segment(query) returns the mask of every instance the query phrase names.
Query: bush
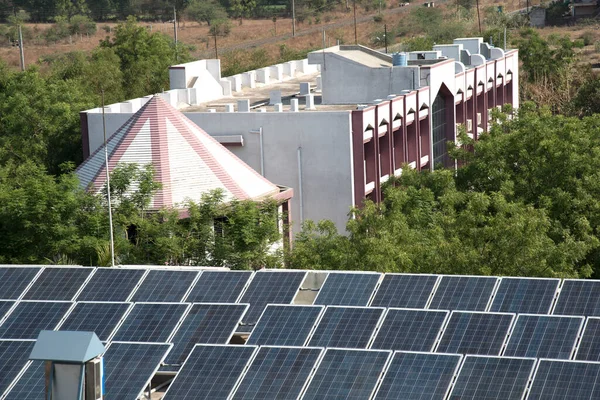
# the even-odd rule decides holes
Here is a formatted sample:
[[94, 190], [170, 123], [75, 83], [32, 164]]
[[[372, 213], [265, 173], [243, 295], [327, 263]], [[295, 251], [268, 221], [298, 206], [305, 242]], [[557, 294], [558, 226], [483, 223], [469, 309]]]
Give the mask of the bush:
[[595, 52], [600, 53], [600, 42], [595, 42], [594, 47]]
[[433, 40], [428, 37], [415, 37], [410, 39], [403, 42], [405, 52], [406, 51], [427, 51], [431, 50], [434, 44]]
[[86, 16], [80, 15], [76, 15], [71, 18], [69, 25], [69, 30], [71, 34], [92, 35], [96, 33], [97, 29], [96, 23]]
[[581, 48], [585, 47], [585, 44], [583, 39], [575, 39], [577, 40], [573, 41], [573, 47], [582, 49]]
[[593, 32], [589, 31], [585, 31], [581, 36], [581, 40], [582, 39], [585, 46], [592, 45], [590, 44], [594, 43], [595, 36]]
[[230, 34], [231, 30], [231, 24], [229, 20], [225, 19], [220, 19], [212, 21], [211, 22], [211, 26], [209, 30], [209, 34], [213, 36], [215, 35], [218, 36], [227, 36]]
[[379, 14], [373, 17], [373, 21], [377, 23], [379, 23], [383, 22], [383, 16]]
[[65, 18], [63, 17], [57, 17], [55, 23], [49, 28], [45, 31], [44, 36], [45, 40], [50, 43], [54, 43], [60, 40], [64, 39], [70, 35], [70, 28]]

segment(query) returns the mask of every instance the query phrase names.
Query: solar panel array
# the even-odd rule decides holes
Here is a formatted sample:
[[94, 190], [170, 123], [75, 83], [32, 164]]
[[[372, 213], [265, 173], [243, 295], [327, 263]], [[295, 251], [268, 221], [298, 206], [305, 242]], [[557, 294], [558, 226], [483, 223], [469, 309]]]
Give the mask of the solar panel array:
[[108, 347], [105, 357], [106, 391], [111, 398], [137, 398], [157, 372], [176, 375], [164, 398], [168, 399], [204, 398], [293, 399], [333, 398], [346, 399], [559, 399], [600, 398], [595, 382], [600, 381], [600, 285], [598, 281], [546, 279], [306, 271], [238, 271], [150, 268], [0, 267], [0, 399], [31, 399], [44, 398], [44, 364], [27, 360], [33, 341], [42, 329], [95, 331]]

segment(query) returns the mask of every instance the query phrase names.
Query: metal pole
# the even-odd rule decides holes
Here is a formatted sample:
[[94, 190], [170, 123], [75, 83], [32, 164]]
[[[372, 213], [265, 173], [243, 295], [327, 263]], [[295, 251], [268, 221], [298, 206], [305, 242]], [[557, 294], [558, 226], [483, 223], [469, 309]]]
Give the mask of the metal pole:
[[481, 26], [480, 12], [479, 5], [479, 0], [477, 0], [476, 2], [477, 10], [478, 22], [479, 30], [480, 35], [482, 31]]
[[353, 4], [354, 22], [354, 27], [355, 45], [359, 44], [358, 43], [357, 34], [357, 26], [356, 7], [356, 0], [353, 0]]
[[176, 8], [174, 5], [173, 9], [174, 13], [173, 25], [174, 31], [175, 52], [176, 61], [178, 61], [178, 53], [177, 49], [178, 45], [178, 41], [177, 22]]
[[300, 217], [300, 221], [302, 224], [304, 220], [303, 209], [303, 187], [302, 183], [303, 179], [302, 174], [302, 147], [298, 147], [297, 151], [298, 171], [298, 177], [299, 199], [299, 205], [300, 211], [299, 209]]
[[507, 48], [507, 29], [505, 25], [504, 30], [504, 50], [508, 49]]
[[263, 129], [262, 125], [259, 129], [259, 134], [260, 154], [260, 160], [261, 174], [264, 178], [265, 174], [264, 157], [264, 152], [263, 133]]
[[385, 51], [386, 55], [388, 53], [387, 36], [387, 26], [388, 25], [384, 24], [384, 39], [385, 47]]
[[20, 59], [21, 66], [21, 70], [24, 71], [25, 69], [24, 53], [23, 42], [21, 25], [18, 26], [19, 39]]
[[217, 40], [217, 36], [216, 31], [214, 35], [215, 52], [215, 59], [218, 59], [218, 53]]
[[114, 267], [115, 265], [114, 240], [112, 216], [111, 193], [110, 190], [110, 176], [108, 158], [108, 153], [106, 133], [105, 111], [104, 96], [104, 90], [102, 90], [102, 116], [103, 126], [104, 142], [105, 164], [106, 175], [107, 185], [107, 195], [109, 218], [110, 241], [111, 255], [111, 266]]
[[295, 37], [296, 35], [296, 27], [295, 8], [295, 0], [292, 0], [292, 36]]

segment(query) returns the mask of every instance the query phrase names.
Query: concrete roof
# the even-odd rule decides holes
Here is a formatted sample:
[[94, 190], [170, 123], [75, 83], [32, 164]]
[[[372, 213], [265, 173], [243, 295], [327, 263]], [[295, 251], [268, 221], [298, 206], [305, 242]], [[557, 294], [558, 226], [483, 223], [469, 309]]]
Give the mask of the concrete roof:
[[103, 345], [94, 332], [66, 331], [51, 331], [43, 330], [39, 335], [29, 358], [32, 360], [42, 360], [63, 362], [76, 363], [84, 363], [104, 353], [105, 349]]
[[340, 50], [332, 52], [341, 56], [347, 59], [358, 63], [368, 67], [375, 68], [383, 67], [387, 68], [392, 67], [392, 62], [384, 60], [371, 54], [361, 50], [356, 49], [346, 50], [342, 48]]

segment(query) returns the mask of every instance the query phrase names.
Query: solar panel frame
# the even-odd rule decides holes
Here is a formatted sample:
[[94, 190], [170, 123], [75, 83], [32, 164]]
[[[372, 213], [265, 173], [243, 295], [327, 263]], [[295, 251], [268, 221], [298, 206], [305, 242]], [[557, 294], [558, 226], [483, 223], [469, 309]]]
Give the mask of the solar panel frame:
[[[386, 361], [384, 362], [375, 382], [367, 398], [371, 399], [376, 391], [385, 371], [386, 371], [390, 363], [393, 353], [392, 351], [384, 350], [356, 349], [352, 348], [327, 347], [323, 353], [320, 359], [315, 366], [313, 372], [307, 381], [304, 390], [296, 400], [302, 400], [307, 397], [309, 389], [321, 367], [323, 365], [328, 354], [333, 352], [340, 351], [360, 352], [371, 353], [380, 353], [384, 354], [387, 353]], [[356, 397], [345, 397], [349, 400], [352, 399], [356, 399]], [[343, 364], [347, 367], [347, 362]]]
[[[551, 314], [554, 315], [579, 315], [587, 317], [592, 316], [596, 316], [600, 317], [600, 281], [596, 280], [582, 279], [564, 279], [553, 307]], [[584, 286], [589, 285], [590, 289], [589, 288], [590, 295], [586, 298], [596, 300], [592, 302], [591, 307], [588, 307], [587, 301], [584, 306], [584, 310], [566, 310], [565, 308], [568, 306], [571, 299], [568, 294], [571, 284], [575, 285], [576, 283], [580, 283]], [[581, 287], [576, 290], [581, 294]], [[580, 308], [580, 304], [576, 303], [577, 308]], [[579, 299], [580, 295], [576, 297]]]
[[[573, 395], [567, 397], [559, 394], [558, 397], [546, 397], [543, 392], [539, 394], [545, 397], [535, 397], [536, 395], [533, 391], [536, 386], [537, 379], [541, 366], [546, 363], [575, 364], [588, 364], [597, 366], [598, 370], [596, 373], [597, 380], [600, 379], [600, 362], [585, 361], [579, 360], [555, 360], [542, 358], [538, 360], [528, 391], [527, 400], [569, 400], [578, 400], [584, 397]], [[562, 380], [557, 380], [563, 387], [572, 387], [571, 383], [561, 379]], [[597, 386], [596, 395], [600, 395], [600, 386]], [[598, 396], [594, 397], [589, 396], [587, 399], [598, 398]], [[578, 388], [582, 386], [577, 383]], [[543, 381], [547, 383], [547, 380]], [[541, 390], [545, 387], [544, 385]]]
[[[415, 274], [393, 273], [385, 273], [381, 281], [374, 294], [369, 306], [396, 308], [419, 309], [425, 309], [430, 302], [441, 277], [441, 275], [429, 274]], [[399, 299], [398, 290], [388, 290], [387, 285], [387, 281], [404, 278], [412, 279], [432, 281], [434, 282], [423, 282], [431, 285], [427, 293], [425, 284], [423, 289], [419, 291], [421, 294], [428, 293], [425, 299], [415, 295], [411, 288], [421, 287], [413, 284], [415, 282], [409, 282], [408, 290], [402, 290], [402, 295], [406, 297], [401, 304], [396, 303], [392, 304], [391, 301]], [[392, 299], [384, 302], [380, 297], [388, 295], [390, 291]]]
[[[43, 266], [36, 266], [32, 265], [22, 266], [0, 265], [0, 272], [4, 270], [20, 271], [25, 269], [33, 271], [28, 279], [22, 279], [25, 283], [19, 288], [15, 288], [14, 282], [5, 279], [4, 274], [0, 273], [0, 283], [0, 298], [7, 300], [20, 300], [33, 284], [37, 278], [42, 272], [44, 268]], [[10, 292], [7, 288], [11, 288]]]
[[[555, 319], [557, 320], [566, 318], [572, 321], [579, 321], [579, 325], [577, 331], [572, 339], [571, 347], [571, 351], [566, 359], [571, 359], [575, 353], [578, 340], [581, 334], [585, 319], [584, 317], [578, 316], [538, 315], [540, 314], [518, 314], [513, 324], [508, 341], [506, 343], [502, 355], [507, 357], [520, 358], [541, 358], [564, 359], [557, 354], [552, 356], [539, 354], [533, 355], [512, 354], [512, 346], [515, 340], [517, 340], [516, 331], [519, 327], [521, 323], [527, 319]], [[531, 333], [524, 330], [522, 336], [527, 342], [527, 339], [534, 339], [535, 332]], [[548, 333], [545, 328], [541, 340], [546, 339]], [[559, 332], [556, 336], [560, 339], [566, 338]], [[516, 353], [519, 349], [518, 347], [514, 350]]]
[[[558, 278], [551, 278], [529, 277], [525, 278], [521, 277], [501, 277], [490, 306], [489, 309], [490, 312], [513, 312], [519, 314], [550, 314], [551, 311], [557, 296], [558, 290], [562, 280]], [[555, 282], [554, 290], [552, 292], [552, 296], [549, 300], [547, 309], [543, 310], [540, 306], [533, 310], [527, 309], [521, 304], [513, 306], [509, 305], [507, 307], [503, 307], [505, 297], [499, 297], [505, 282], [510, 286], [510, 282], [516, 282], [519, 281], [546, 282]], [[506, 293], [517, 293], [519, 286], [518, 286], [516, 291], [511, 292], [508, 288]], [[501, 305], [496, 303], [501, 300]], [[546, 295], [545, 291], [542, 295]], [[525, 290], [529, 289], [527, 286]], [[526, 296], [527, 292], [523, 294]]]
[[104, 342], [110, 342], [115, 334], [131, 311], [135, 303], [125, 302], [104, 302], [84, 301], [82, 302], [76, 302], [74, 307], [70, 311], [68, 315], [64, 318], [56, 328], [57, 331], [63, 330], [64, 326], [67, 322], [75, 313], [79, 305], [91, 304], [94, 305], [112, 304], [123, 305], [127, 305], [127, 306], [114, 326], [110, 333], [103, 338], [104, 335], [98, 333], [94, 331], [97, 335], [100, 340]]
[[259, 319], [256, 323], [255, 328], [261, 324], [261, 320], [263, 320], [266, 313], [268, 309], [281, 308], [299, 308], [319, 310], [319, 312], [312, 324], [311, 328], [307, 334], [305, 339], [302, 344], [296, 344], [292, 345], [290, 344], [260, 343], [251, 343], [252, 337], [256, 337], [259, 333], [254, 329], [249, 335], [246, 341], [247, 344], [253, 344], [261, 346], [282, 347], [290, 346], [292, 347], [303, 346], [307, 346], [308, 342], [321, 319], [325, 311], [326, 306], [320, 305], [312, 305], [290, 304], [268, 304], [263, 311]]
[[[219, 271], [209, 270], [207, 271], [202, 271], [186, 295], [183, 300], [186, 302], [195, 303], [236, 303], [241, 301], [241, 298], [253, 276], [255, 272], [249, 271]], [[202, 289], [203, 280], [213, 279], [214, 282], [207, 287], [211, 290], [221, 289], [219, 291], [222, 295], [223, 289], [217, 285], [222, 282], [222, 279], [218, 279], [218, 275], [224, 276], [229, 275], [233, 276], [236, 275], [242, 276], [246, 275], [245, 280], [241, 279], [235, 281], [233, 296], [219, 298], [210, 298], [208, 299], [195, 297], [195, 291]], [[216, 278], [211, 278], [212, 275]], [[206, 293], [206, 288], [204, 288]]]
[[[162, 302], [157, 303], [153, 302], [140, 302], [135, 304], [129, 310], [127, 314], [123, 319], [113, 334], [111, 340], [119, 342], [140, 343], [140, 342], [147, 343], [168, 343], [172, 338], [191, 308], [191, 303]], [[135, 317], [136, 307], [139, 306], [145, 306], [147, 305], [166, 306], [173, 305], [180, 306], [185, 306], [179, 318], [170, 331], [164, 342], [153, 340], [139, 340], [141, 341], [119, 339], [119, 335], [125, 333], [125, 331], [121, 331], [130, 317]], [[162, 319], [161, 321], [160, 320], [162, 326]]]
[[[364, 271], [330, 271], [325, 278], [317, 295], [313, 301], [313, 305], [322, 305], [326, 306], [330, 305], [351, 306], [368, 306], [371, 301], [383, 274], [378, 272]], [[368, 281], [366, 287], [372, 285], [368, 298], [360, 297], [360, 301], [349, 301], [345, 298], [349, 296], [356, 298], [359, 293], [353, 293], [354, 297], [347, 290], [352, 288], [352, 282], [346, 287], [346, 292], [342, 294], [342, 299], [337, 301], [332, 300], [330, 299], [338, 294], [336, 289], [341, 287], [344, 276], [365, 276], [375, 280], [374, 282]], [[342, 282], [333, 282], [334, 288], [329, 290], [330, 281], [340, 278], [341, 276]]]
[[[249, 366], [254, 359], [259, 347], [258, 346], [248, 345], [241, 346], [237, 345], [201, 344], [196, 344], [182, 365], [180, 372], [175, 377], [164, 394], [163, 400], [170, 400], [169, 392], [172, 392], [178, 379], [185, 379], [186, 368], [187, 364], [191, 362], [193, 356], [196, 349], [202, 347], [225, 347], [232, 348], [239, 350], [252, 349], [252, 352], [244, 364], [235, 382], [228, 392], [227, 399], [229, 399], [234, 390], [238, 387]], [[183, 397], [173, 397], [174, 400], [183, 400]], [[191, 399], [186, 396], [186, 400]], [[192, 398], [197, 400], [197, 396]]]
[[[44, 361], [34, 360], [36, 361], [29, 361], [26, 365], [20, 372], [0, 398], [3, 400], [13, 399], [11, 400], [39, 400], [44, 394], [45, 387], [44, 378]], [[16, 392], [17, 387], [26, 388], [27, 392]]]
[[[585, 322], [573, 359], [579, 361], [585, 361], [600, 362], [600, 317], [588, 317]], [[590, 321], [593, 321], [594, 326], [590, 329]], [[595, 359], [591, 357], [589, 353], [595, 354], [596, 355]], [[588, 342], [588, 338], [592, 339]], [[589, 349], [587, 349], [588, 345], [589, 342]], [[586, 354], [583, 353], [585, 350]]]
[[[428, 310], [417, 308], [391, 308], [393, 307], [387, 309], [383, 318], [375, 332], [370, 342], [369, 349], [386, 350], [409, 352], [414, 353], [427, 352], [433, 352], [440, 339], [449, 319], [450, 311], [446, 310]], [[399, 313], [404, 311], [413, 313], [420, 313], [434, 315], [432, 314], [445, 315], [437, 331], [436, 337], [428, 350], [401, 349], [397, 348], [374, 347], [381, 336], [385, 325], [389, 315], [397, 312]], [[423, 336], [415, 336], [415, 340], [418, 342], [423, 341]], [[452, 353], [444, 353], [448, 355]]]
[[[107, 301], [130, 302], [131, 298], [143, 280], [150, 270], [151, 269], [133, 268], [120, 268], [98, 267], [94, 272], [76, 296], [74, 301], [94, 301], [92, 302]], [[135, 282], [126, 294], [122, 294], [113, 287], [103, 284], [105, 290], [97, 290], [99, 285], [94, 282], [94, 279], [104, 273], [108, 274], [115, 273], [136, 273], [137, 271], [140, 277], [136, 280], [134, 275], [130, 282], [136, 281]], [[91, 294], [86, 295], [86, 294], [89, 287], [92, 294], [96, 290], [97, 295]], [[112, 293], [108, 293], [108, 289], [112, 289]], [[138, 271], [142, 271], [140, 275]]]
[[[186, 320], [192, 311], [195, 306], [221, 306], [244, 307], [244, 309], [236, 323], [230, 332], [226, 341], [228, 344], [235, 333], [240, 322], [247, 311], [250, 305], [246, 303], [192, 303], [185, 315], [180, 322], [170, 339], [174, 344], [173, 348], [165, 359], [165, 367], [160, 369], [164, 372], [171, 372], [180, 369], [173, 367], [173, 364], [167, 364], [166, 362], [171, 355], [176, 351], [178, 343], [175, 343], [175, 340], [180, 331], [184, 326]], [[193, 346], [186, 356], [186, 360], [189, 353], [193, 350]], [[212, 345], [213, 343], [204, 343], [208, 345]], [[182, 362], [181, 367], [184, 366]], [[216, 345], [219, 343], [214, 343]]]
[[[453, 398], [453, 394], [458, 390], [457, 384], [461, 378], [461, 374], [467, 362], [472, 359], [482, 358], [504, 360], [510, 359], [511, 360], [521, 360], [525, 361], [527, 360], [532, 362], [528, 376], [523, 386], [521, 395], [518, 399], [523, 400], [528, 395], [529, 381], [530, 383], [536, 368], [537, 359], [529, 357], [513, 357], [495, 356], [473, 355], [465, 355], [464, 357], [459, 371], [452, 386], [451, 390], [447, 398], [449, 400], [457, 400], [461, 399], [468, 400], [470, 399], [477, 400], [477, 398], [464, 396]], [[487, 386], [491, 383], [485, 380], [484, 385], [477, 385], [480, 386]], [[498, 396], [497, 400], [507, 400], [506, 397], [499, 398]]]
[[[306, 279], [307, 275], [307, 271], [295, 270], [262, 270], [254, 273], [251, 280], [247, 284], [244, 291], [241, 294], [237, 302], [251, 304], [244, 318], [250, 318], [250, 314], [254, 311], [253, 305], [259, 303], [256, 308], [261, 307], [262, 308], [256, 317], [256, 321], [250, 321], [252, 320], [245, 321], [243, 320], [238, 332], [244, 333], [248, 333], [252, 331], [264, 309], [269, 304], [291, 304], [298, 294], [303, 283]], [[273, 299], [257, 302], [247, 298], [247, 295], [251, 296], [249, 291], [253, 289], [254, 282], [258, 280], [261, 274], [296, 274], [300, 277], [298, 286], [296, 288], [288, 303], [279, 300], [282, 299]], [[251, 318], [255, 318], [253, 314]]]
[[[488, 311], [499, 284], [500, 279], [498, 277], [475, 275], [441, 275], [435, 287], [435, 289], [426, 308], [429, 309], [438, 309], [454, 311], [479, 311], [483, 312]], [[484, 287], [480, 296], [480, 300], [472, 307], [461, 306], [460, 304], [451, 304], [447, 307], [441, 304], [438, 305], [436, 299], [438, 295], [445, 296], [447, 291], [441, 292], [440, 291], [446, 281], [458, 280], [460, 279], [471, 280], [475, 280], [483, 282], [490, 282], [492, 288]], [[483, 303], [485, 291], [489, 289], [489, 293], [485, 305]], [[452, 294], [456, 293], [456, 285], [450, 295], [451, 299], [456, 297]], [[468, 287], [474, 285], [471, 283], [465, 283], [463, 289], [470, 288]], [[443, 300], [439, 300], [440, 304]], [[462, 299], [462, 294], [459, 300]]]
[[[4, 321], [9, 315], [12, 311], [18, 302], [17, 300], [10, 300], [0, 299], [0, 327]], [[6, 304], [5, 309], [6, 310], [2, 311], [3, 307], [2, 308], [2, 304]]]
[[[171, 349], [172, 349], [173, 345], [169, 343], [141, 342], [113, 341], [107, 346], [103, 356], [105, 358], [111, 347], [116, 344], [133, 345], [149, 345], [156, 346], [167, 347], [167, 349], [145, 382], [141, 387], [135, 398], [140, 398], [143, 393], [145, 389], [150, 383], [152, 379], [157, 372], [160, 366], [164, 361]], [[109, 377], [106, 370], [107, 361], [110, 362], [108, 358], [104, 361], [103, 374], [103, 383], [105, 386], [105, 391], [104, 395], [109, 394], [110, 396], [109, 387], [111, 385], [107, 385], [108, 379]], [[112, 396], [108, 397], [113, 399], [116, 397]]]
[[[230, 397], [232, 400], [236, 398], [236, 396], [248, 374], [252, 368], [260, 353], [264, 349], [283, 349], [314, 350], [318, 350], [319, 353], [300, 390], [297, 397], [301, 396], [308, 386], [309, 380], [323, 357], [326, 349], [321, 347], [299, 346], [277, 346], [265, 345], [259, 347], [251, 358], [251, 359], [247, 367], [238, 383], [230, 393]], [[293, 368], [298, 368], [295, 363]]]
[[[308, 346], [317, 347], [349, 349], [352, 348], [347, 342], [343, 347], [335, 344], [331, 345], [331, 339], [334, 335], [329, 335], [330, 339], [326, 345], [316, 343], [312, 343], [315, 339], [320, 326], [327, 318], [328, 310], [341, 309], [358, 309], [375, 312], [376, 310], [381, 311], [377, 321], [374, 326], [364, 347], [355, 347], [358, 349], [368, 349], [374, 338], [374, 336], [381, 324], [386, 314], [387, 309], [382, 307], [369, 307], [347, 306], [327, 306], [325, 310], [322, 313], [306, 343]], [[339, 324], [335, 325], [339, 327]], [[327, 335], [323, 336], [327, 338]]]
[[[164, 269], [151, 269], [144, 275], [143, 279], [135, 289], [129, 301], [136, 303], [141, 302], [162, 302], [166, 303], [173, 302], [177, 302], [182, 303], [199, 278], [203, 271], [196, 271], [173, 269], [168, 270]], [[172, 290], [166, 291], [159, 290], [157, 294], [157, 287], [160, 287], [160, 282], [152, 282], [152, 278], [151, 275], [160, 275], [158, 274], [173, 275], [178, 274], [185, 275], [189, 275], [192, 279], [179, 296], [172, 294]], [[144, 293], [145, 285], [152, 284], [152, 286], [149, 293]], [[169, 296], [174, 298], [168, 298]]]
[[[73, 301], [91, 278], [95, 272], [96, 268], [92, 267], [74, 266], [48, 266], [43, 269], [36, 277], [32, 283], [23, 294], [21, 300], [29, 300], [38, 301], [42, 300], [53, 301]], [[65, 281], [63, 276], [50, 276], [50, 280], [46, 280], [46, 274], [52, 274], [53, 271], [69, 271], [67, 270], [79, 271], [87, 271], [87, 274], [78, 282]], [[56, 294], [56, 290], [72, 289], [64, 295]], [[78, 284], [75, 286], [66, 286], [66, 285]]]
[[[505, 333], [503, 336], [503, 340], [498, 349], [498, 353], [484, 354], [464, 353], [457, 349], [456, 353], [472, 355], [499, 356], [503, 350], [506, 344], [514, 323], [516, 314], [512, 313], [492, 313], [488, 312], [466, 311], [453, 310], [448, 318], [442, 334], [435, 348], [435, 352], [448, 353], [452, 353], [452, 349], [442, 348], [445, 336], [450, 333], [449, 329], [454, 315], [462, 314], [466, 314], [490, 316], [510, 316], [511, 318]], [[461, 339], [458, 345], [460, 347], [463, 343]], [[449, 342], [449, 347], [452, 341]]]
[[[18, 379], [29, 364], [29, 351], [25, 358], [23, 364], [15, 370], [14, 376], [10, 377], [11, 379], [4, 388], [0, 388], [0, 398], [2, 398], [11, 388], [15, 381]], [[36, 340], [30, 339], [0, 339], [0, 345], [3, 342], [11, 342], [30, 343], [32, 348], [35, 344]], [[2, 367], [1, 363], [4, 359], [0, 358], [0, 370], [3, 374], [0, 374], [0, 381], [5, 375], [6, 371]]]
[[[73, 308], [74, 308], [76, 303], [71, 301], [63, 301], [25, 300], [21, 300], [16, 303], [0, 324], [0, 339], [9, 339], [13, 340], [18, 339], [36, 339], [38, 335], [40, 330], [55, 330], [70, 313]], [[15, 313], [19, 310], [19, 306], [23, 304], [33, 304], [33, 303], [56, 304], [61, 304], [70, 305], [66, 309], [62, 315], [53, 325], [49, 326], [41, 326], [35, 327], [35, 330], [30, 337], [11, 337], [3, 336], [2, 331], [6, 328], [5, 324], [14, 316], [19, 316]]]
[[[444, 395], [441, 399], [445, 399], [453, 386], [453, 382], [456, 377], [461, 366], [462, 365], [463, 355], [459, 354], [449, 353], [438, 353], [415, 351], [395, 351], [392, 356], [386, 368], [379, 384], [374, 395], [373, 399], [379, 399], [383, 398], [380, 395], [386, 378], [391, 371], [390, 369], [392, 366], [397, 355], [410, 354], [422, 355], [427, 356], [432, 356], [452, 357], [457, 358], [457, 361], [448, 384]], [[426, 400], [421, 397], [418, 398], [421, 400]]]

